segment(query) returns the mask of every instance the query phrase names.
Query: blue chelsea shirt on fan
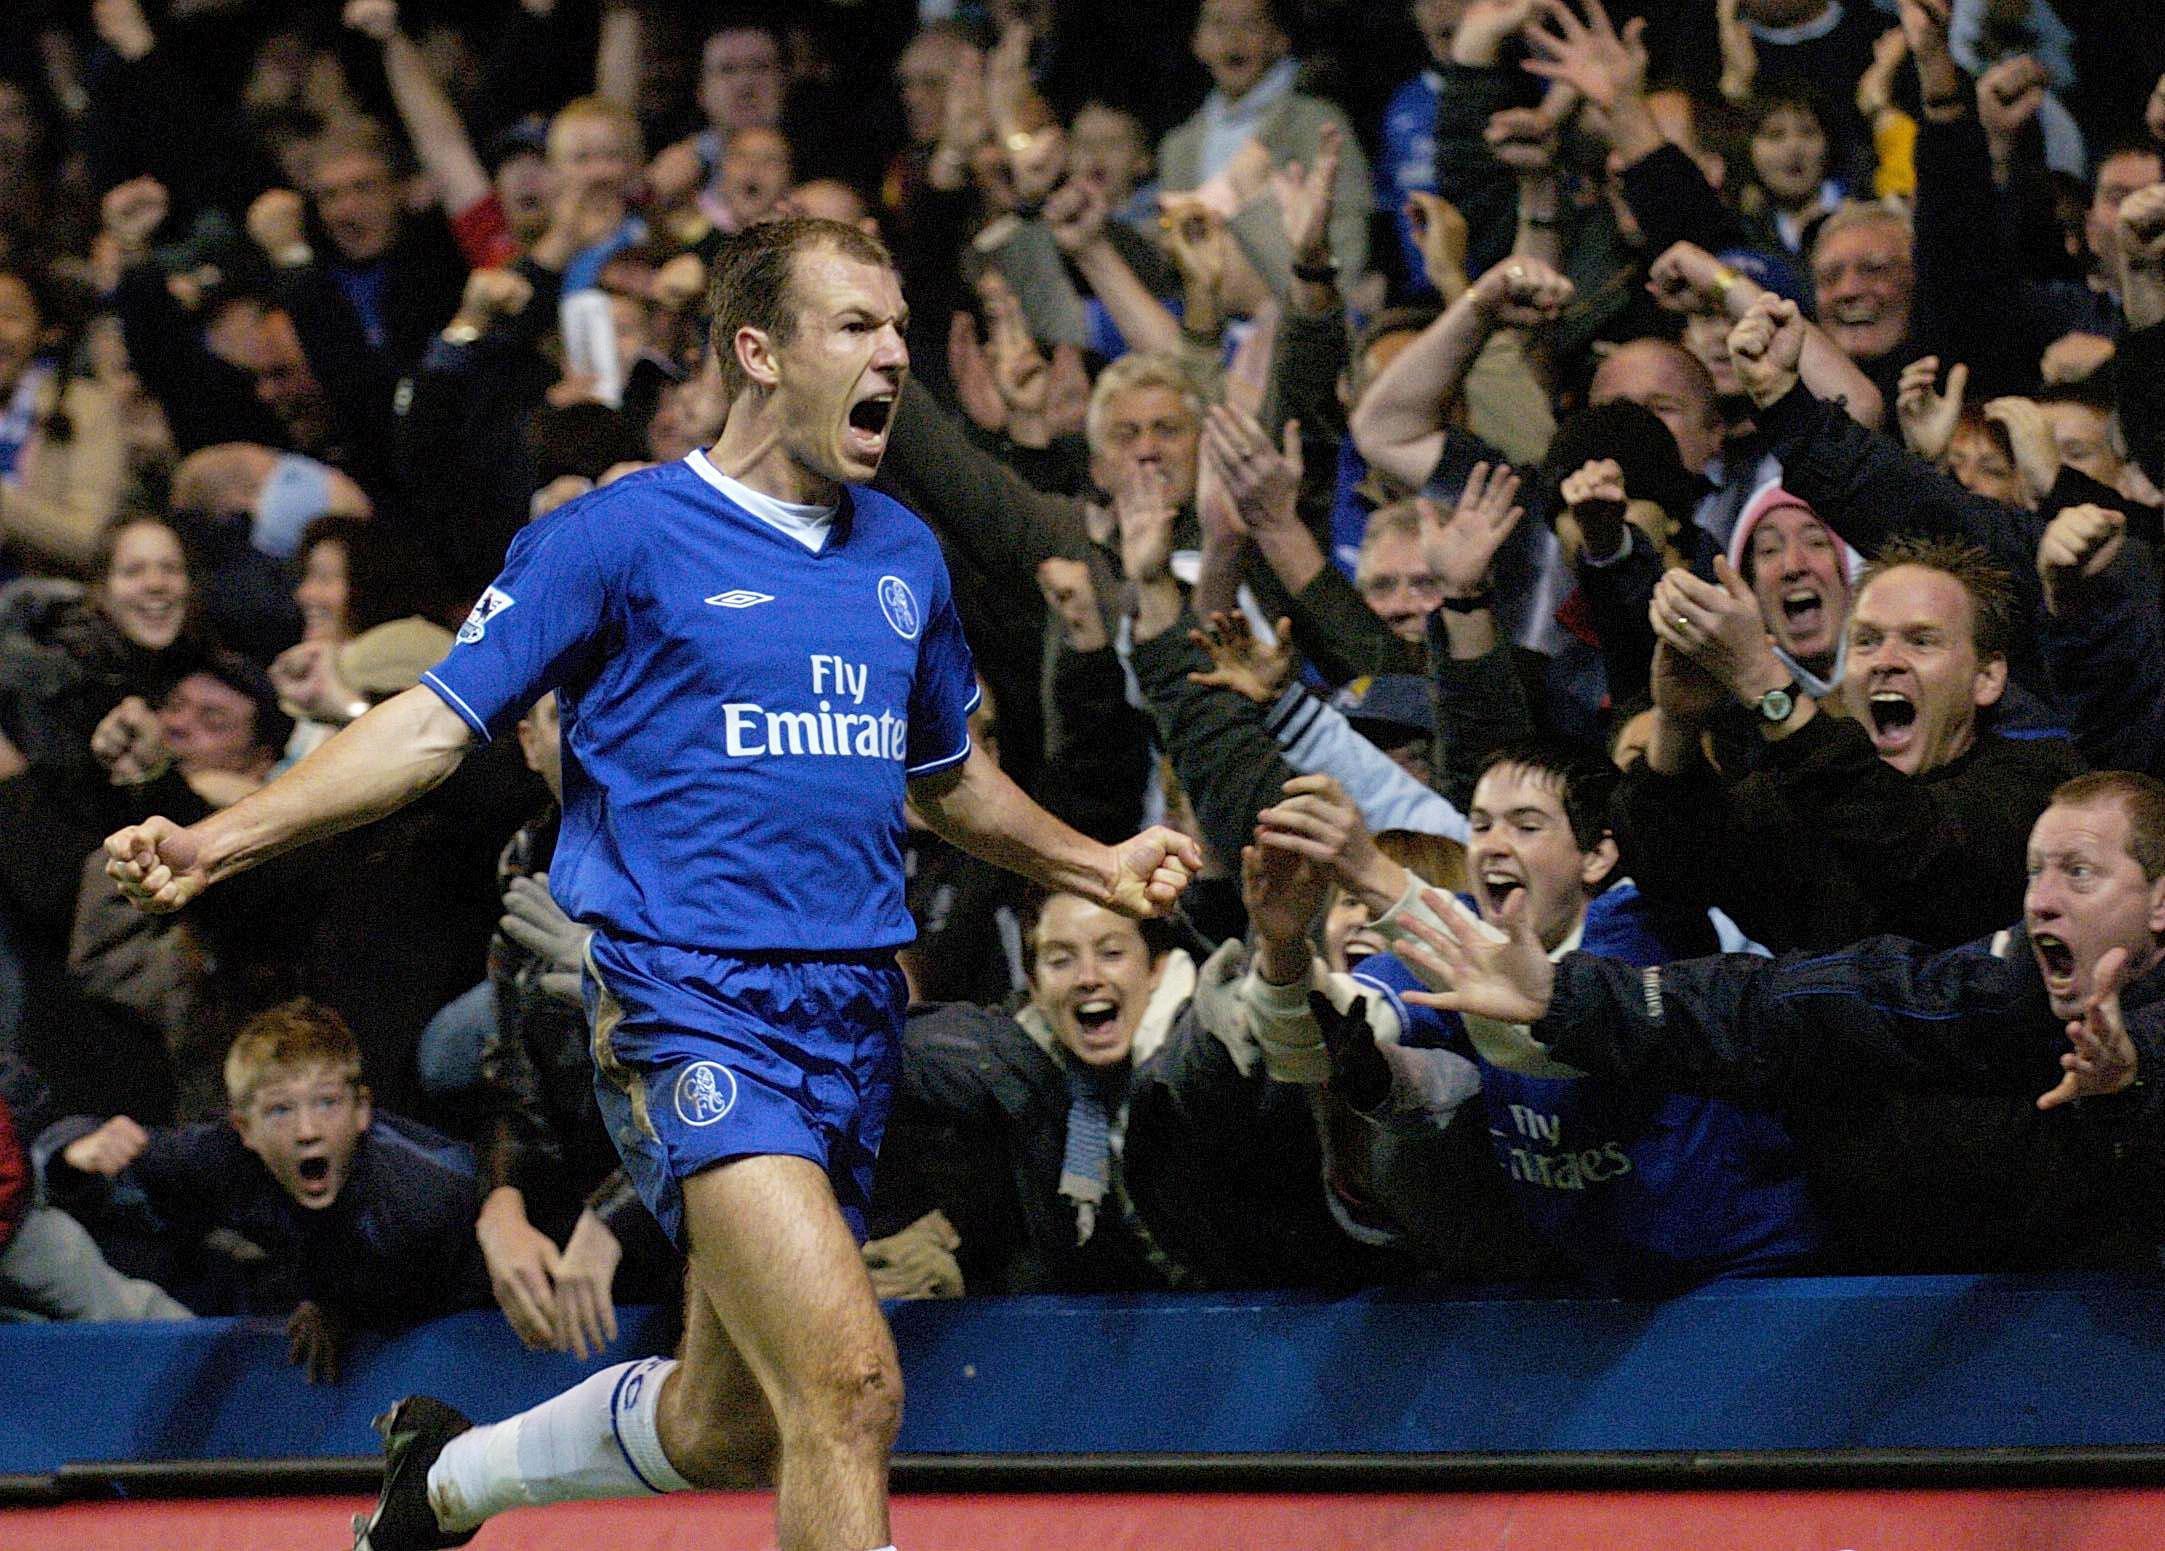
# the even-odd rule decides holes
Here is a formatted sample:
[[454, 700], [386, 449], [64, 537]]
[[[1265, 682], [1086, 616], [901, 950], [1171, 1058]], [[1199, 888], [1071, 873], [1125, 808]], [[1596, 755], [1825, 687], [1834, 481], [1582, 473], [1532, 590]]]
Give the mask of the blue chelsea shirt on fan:
[[903, 898], [903, 806], [907, 779], [958, 766], [970, 752], [967, 719], [977, 700], [974, 670], [936, 540], [914, 513], [876, 492], [849, 486], [825, 544], [816, 551], [732, 501], [704, 454], [628, 476], [525, 528], [445, 659], [422, 679], [484, 738], [507, 731], [545, 690], [558, 689], [563, 733], [564, 820], [551, 874], [552, 892], [573, 918], [622, 938], [722, 951], [845, 952], [900, 946], [915, 935]]

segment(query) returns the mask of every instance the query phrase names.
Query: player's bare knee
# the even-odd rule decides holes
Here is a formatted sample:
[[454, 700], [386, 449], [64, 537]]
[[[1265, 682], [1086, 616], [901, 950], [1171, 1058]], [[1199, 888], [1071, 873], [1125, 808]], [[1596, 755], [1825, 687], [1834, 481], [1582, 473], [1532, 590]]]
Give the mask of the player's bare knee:
[[842, 1355], [822, 1364], [794, 1417], [791, 1431], [816, 1437], [846, 1449], [889, 1449], [899, 1431], [903, 1404], [903, 1381], [891, 1351], [869, 1349]]
[[858, 1375], [855, 1388], [854, 1419], [868, 1440], [883, 1453], [890, 1449], [899, 1433], [903, 1411], [903, 1383], [899, 1368], [891, 1354], [876, 1360]]

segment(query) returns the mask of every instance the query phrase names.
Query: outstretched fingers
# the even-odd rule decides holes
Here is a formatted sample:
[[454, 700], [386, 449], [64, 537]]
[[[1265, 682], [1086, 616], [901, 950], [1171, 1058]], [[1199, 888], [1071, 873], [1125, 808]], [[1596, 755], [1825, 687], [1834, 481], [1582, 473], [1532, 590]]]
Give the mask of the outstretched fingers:
[[1475, 463], [1466, 480], [1458, 504], [1459, 508], [1478, 508], [1486, 496], [1491, 467], [1486, 461]]
[[1464, 1010], [1463, 993], [1476, 968], [1473, 957], [1474, 941], [1491, 932], [1455, 895], [1431, 887], [1423, 891], [1421, 900], [1434, 919], [1409, 911], [1399, 920], [1403, 934], [1394, 945], [1394, 951], [1430, 983], [1449, 995], [1445, 998], [1431, 993], [1408, 993], [1408, 999], [1449, 1010]]
[[2135, 1081], [2138, 1057], [2126, 1030], [2118, 998], [2130, 959], [2125, 949], [2115, 948], [2100, 957], [2094, 973], [2094, 990], [2083, 1006], [2082, 1016], [2066, 1025], [2071, 1049], [2060, 1058], [2064, 1074], [2059, 1084], [2037, 1100], [2037, 1108], [2046, 1111], [2080, 1098], [2109, 1095], [2123, 1090]]

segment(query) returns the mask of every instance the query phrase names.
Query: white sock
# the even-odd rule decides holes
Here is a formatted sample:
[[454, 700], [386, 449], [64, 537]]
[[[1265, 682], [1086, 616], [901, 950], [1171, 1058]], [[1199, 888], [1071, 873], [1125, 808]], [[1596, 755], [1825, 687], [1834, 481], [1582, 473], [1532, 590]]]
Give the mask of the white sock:
[[428, 1472], [428, 1498], [439, 1522], [446, 1530], [463, 1531], [508, 1508], [566, 1501], [638, 1496], [690, 1489], [690, 1484], [668, 1462], [658, 1437], [658, 1404], [664, 1378], [678, 1365], [671, 1359], [651, 1358], [605, 1369], [541, 1405], [499, 1423], [476, 1427], [449, 1442]]

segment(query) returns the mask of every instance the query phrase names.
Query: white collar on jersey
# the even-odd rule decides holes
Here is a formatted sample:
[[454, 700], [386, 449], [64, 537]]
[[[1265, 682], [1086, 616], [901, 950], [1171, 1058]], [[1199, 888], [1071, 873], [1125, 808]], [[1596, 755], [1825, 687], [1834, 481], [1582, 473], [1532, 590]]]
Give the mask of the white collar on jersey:
[[817, 553], [823, 547], [838, 512], [839, 505], [816, 505], [784, 502], [755, 489], [715, 468], [702, 449], [695, 449], [683, 460], [706, 482], [733, 503]]

